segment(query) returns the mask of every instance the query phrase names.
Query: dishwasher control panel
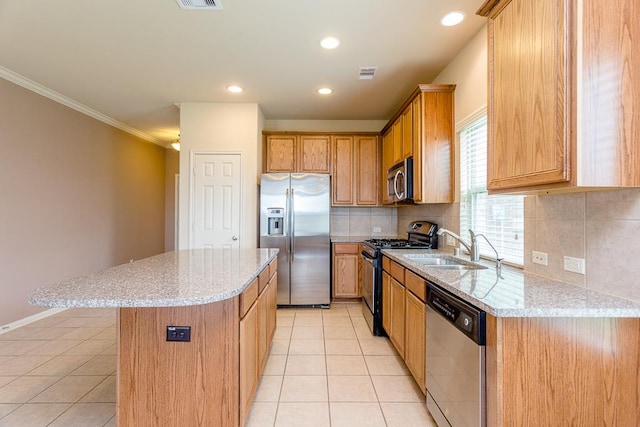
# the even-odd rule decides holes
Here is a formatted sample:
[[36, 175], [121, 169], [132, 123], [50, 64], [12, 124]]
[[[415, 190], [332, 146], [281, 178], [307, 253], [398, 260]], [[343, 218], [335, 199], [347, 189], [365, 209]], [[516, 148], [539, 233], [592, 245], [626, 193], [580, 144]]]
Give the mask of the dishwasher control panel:
[[468, 304], [461, 299], [447, 293], [429, 282], [428, 305], [466, 335], [480, 345], [485, 345], [485, 312]]

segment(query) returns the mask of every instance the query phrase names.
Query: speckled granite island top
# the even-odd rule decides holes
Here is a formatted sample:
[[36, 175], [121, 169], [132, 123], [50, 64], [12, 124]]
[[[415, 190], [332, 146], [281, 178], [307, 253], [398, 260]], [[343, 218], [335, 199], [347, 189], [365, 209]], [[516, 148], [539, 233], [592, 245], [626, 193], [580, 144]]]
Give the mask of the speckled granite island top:
[[227, 299], [240, 294], [251, 282], [277, 255], [278, 249], [196, 249], [169, 252], [114, 267], [98, 272], [39, 288], [30, 294], [29, 301], [34, 305], [49, 307], [161, 307], [186, 306], [206, 304]]
[[[480, 262], [487, 269], [469, 270], [454, 270], [431, 268], [404, 256], [406, 254], [432, 253], [451, 255], [447, 252], [431, 250], [383, 250], [382, 253], [410, 270], [483, 310], [497, 317], [640, 317], [640, 303], [604, 294], [562, 282], [544, 278], [515, 268], [503, 267], [501, 277], [497, 276], [494, 262]], [[459, 258], [468, 260], [468, 256]]]

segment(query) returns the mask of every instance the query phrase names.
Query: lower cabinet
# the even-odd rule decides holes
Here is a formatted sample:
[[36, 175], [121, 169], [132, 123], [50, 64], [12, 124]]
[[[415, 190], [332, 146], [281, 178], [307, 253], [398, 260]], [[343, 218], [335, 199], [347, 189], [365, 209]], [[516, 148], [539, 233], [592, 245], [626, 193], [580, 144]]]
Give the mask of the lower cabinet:
[[358, 243], [333, 243], [333, 298], [356, 298], [361, 296], [360, 284], [360, 273], [361, 269], [360, 264], [360, 249]]
[[405, 363], [422, 392], [426, 390], [425, 374], [426, 344], [426, 285], [424, 279], [385, 257], [383, 263], [382, 286], [382, 324], [392, 343]]
[[423, 393], [426, 389], [425, 378], [425, 364], [426, 348], [425, 344], [426, 338], [426, 304], [408, 290], [405, 290], [405, 353], [404, 357], [405, 363]]
[[268, 356], [270, 345], [276, 329], [276, 318], [277, 272], [275, 268], [267, 267], [252, 284], [247, 287], [240, 297], [240, 313], [241, 317], [239, 334], [240, 352], [239, 363], [240, 379], [239, 383], [240, 405], [240, 427], [245, 424], [256, 390]]
[[390, 322], [391, 332], [389, 336], [391, 341], [402, 358], [404, 359], [405, 355], [405, 289], [402, 283], [391, 277], [390, 294], [390, 307], [391, 315]]

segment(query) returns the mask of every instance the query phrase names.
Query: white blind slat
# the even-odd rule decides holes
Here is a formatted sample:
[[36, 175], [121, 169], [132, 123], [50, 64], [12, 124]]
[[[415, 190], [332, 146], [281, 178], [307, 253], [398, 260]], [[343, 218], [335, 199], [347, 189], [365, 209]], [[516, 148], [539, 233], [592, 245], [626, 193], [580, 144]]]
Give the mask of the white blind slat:
[[[471, 229], [486, 236], [505, 260], [514, 264], [523, 265], [524, 257], [524, 196], [488, 195], [486, 179], [487, 161], [487, 117], [486, 114], [463, 128], [459, 133], [460, 141], [461, 196], [460, 213], [460, 226], [461, 234], [465, 235], [466, 230]], [[496, 255], [486, 242], [479, 241], [480, 254], [492, 258]]]

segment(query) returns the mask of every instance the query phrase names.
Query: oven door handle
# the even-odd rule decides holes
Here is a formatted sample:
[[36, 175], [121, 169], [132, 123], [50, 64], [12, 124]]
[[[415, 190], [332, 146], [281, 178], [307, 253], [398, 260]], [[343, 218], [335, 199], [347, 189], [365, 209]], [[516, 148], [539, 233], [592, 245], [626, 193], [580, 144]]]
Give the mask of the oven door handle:
[[363, 251], [362, 253], [361, 251], [361, 255], [364, 260], [372, 264], [375, 259], [376, 258], [372, 257], [367, 253]]

